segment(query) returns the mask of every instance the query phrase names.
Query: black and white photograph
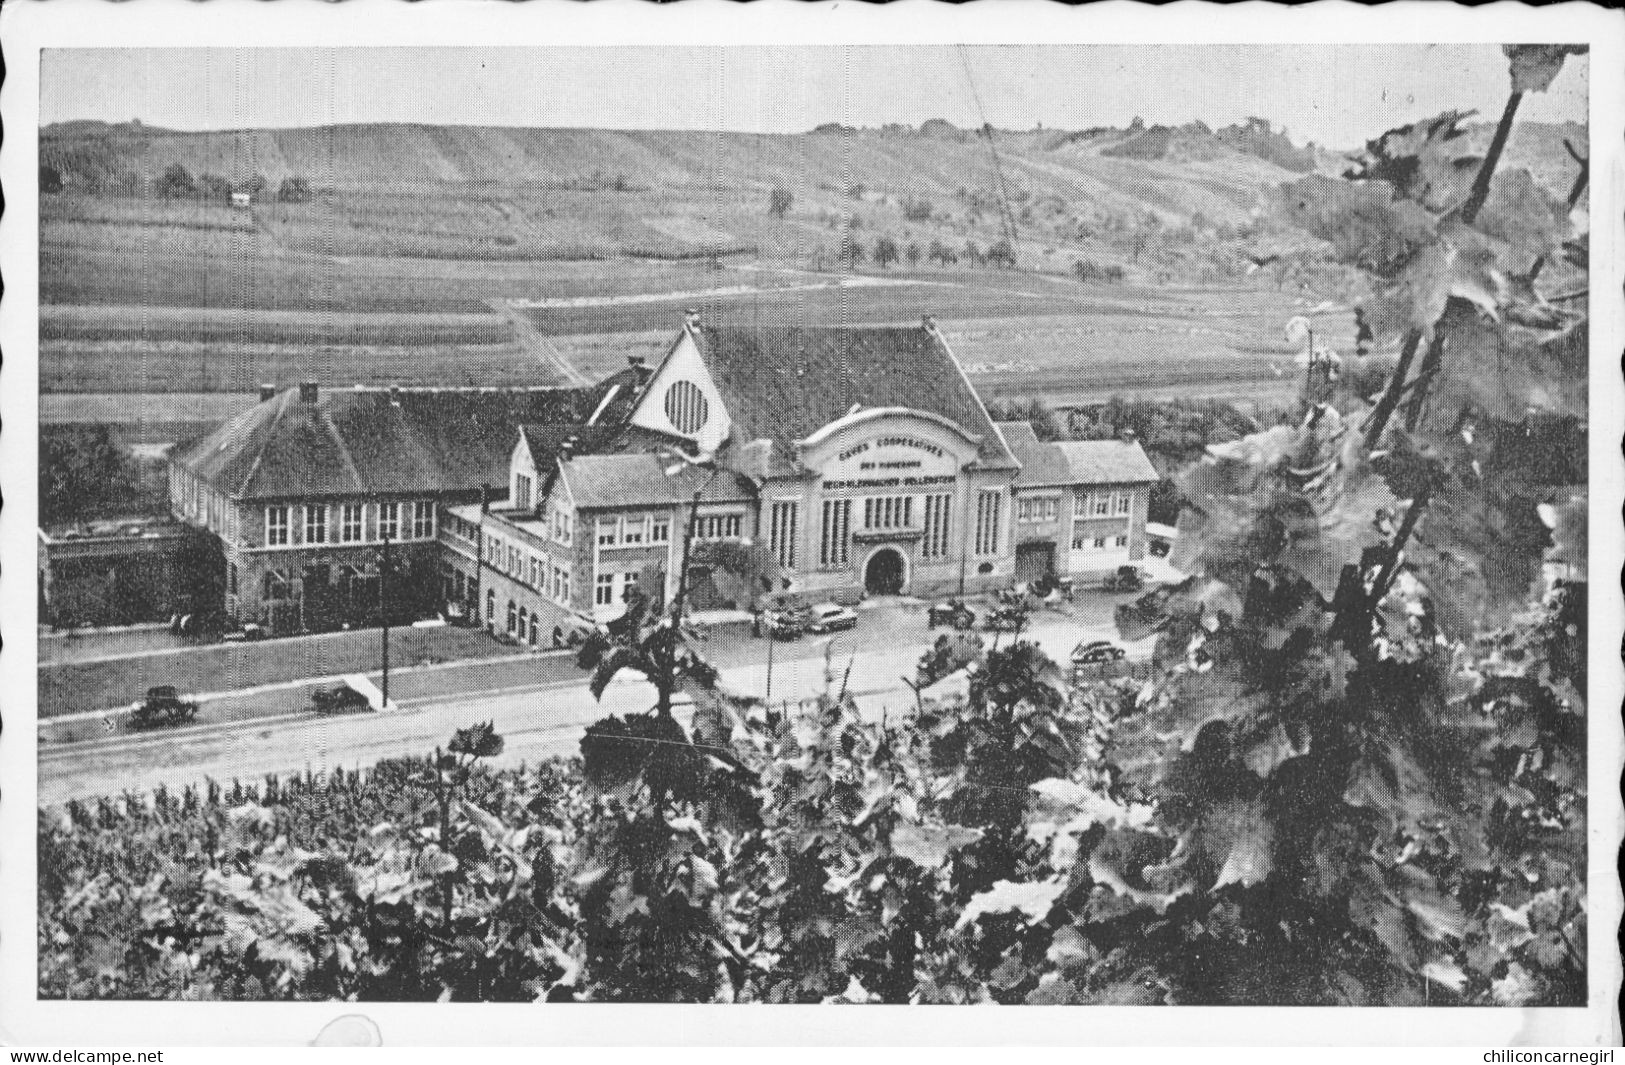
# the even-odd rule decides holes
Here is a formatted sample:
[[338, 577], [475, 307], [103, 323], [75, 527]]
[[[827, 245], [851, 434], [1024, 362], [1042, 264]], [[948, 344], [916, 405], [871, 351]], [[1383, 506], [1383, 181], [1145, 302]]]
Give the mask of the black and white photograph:
[[[140, 39], [40, 46], [29, 145], [7, 143], [8, 258], [38, 280], [6, 325], [6, 814], [11, 902], [6, 949], [32, 1010], [144, 1004], [337, 1004], [388, 1033], [391, 1007], [516, 1004], [576, 1017], [571, 1004], [688, 1004], [722, 1027], [756, 1006], [1008, 1006], [1058, 1031], [1119, 1007], [1408, 1007], [1427, 1017], [1485, 1018], [1467, 1043], [1533, 1023], [1549, 1042], [1618, 1042], [1619, 400], [1619, 127], [1591, 128], [1622, 29], [1389, 42], [1352, 33], [1309, 42], [908, 39], [735, 41], [371, 36], [356, 19], [326, 41]], [[1592, 516], [1609, 567], [1587, 591]], [[1160, 1013], [1139, 1012], [1129, 1039], [1157, 1040]], [[1340, 1014], [1378, 1040], [1384, 1009]]]

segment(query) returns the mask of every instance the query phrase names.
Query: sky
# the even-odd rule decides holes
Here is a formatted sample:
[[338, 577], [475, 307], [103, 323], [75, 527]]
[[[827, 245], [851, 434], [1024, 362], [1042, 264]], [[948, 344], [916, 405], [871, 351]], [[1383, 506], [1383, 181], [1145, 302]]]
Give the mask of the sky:
[[[1123, 126], [1137, 116], [1152, 124], [1180, 124], [1197, 118], [1217, 127], [1257, 114], [1288, 130], [1295, 140], [1351, 148], [1389, 128], [1448, 109], [1477, 110], [1490, 120], [1498, 116], [1508, 90], [1506, 61], [1496, 45], [1069, 45], [1061, 46], [983, 46], [247, 49], [54, 49], [41, 55], [41, 122], [88, 119], [197, 130], [378, 122], [800, 132], [830, 121], [865, 127], [942, 118], [964, 128], [990, 122], [1007, 129]], [[1518, 116], [1525, 121], [1585, 120], [1589, 61], [1572, 57], [1549, 92], [1526, 98]]]

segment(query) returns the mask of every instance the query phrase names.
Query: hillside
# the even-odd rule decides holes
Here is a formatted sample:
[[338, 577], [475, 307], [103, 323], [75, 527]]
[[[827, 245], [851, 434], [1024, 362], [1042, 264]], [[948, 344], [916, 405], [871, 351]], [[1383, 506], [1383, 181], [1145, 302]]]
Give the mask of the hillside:
[[[380, 197], [456, 195], [483, 206], [469, 232], [526, 245], [555, 225], [549, 220], [569, 210], [582, 244], [633, 247], [641, 240], [701, 246], [760, 242], [769, 189], [784, 186], [796, 198], [788, 219], [821, 226], [851, 211], [862, 225], [887, 222], [910, 201], [915, 221], [951, 222], [997, 234], [998, 207], [993, 155], [986, 137], [939, 123], [927, 129], [842, 130], [791, 135], [733, 133], [379, 125], [188, 133], [139, 126], [74, 123], [42, 131], [42, 162], [60, 172], [65, 191], [151, 194], [166, 168], [178, 163], [197, 178], [212, 173], [243, 189], [259, 174], [271, 190], [295, 175], [343, 206], [346, 218], [365, 231]], [[1007, 193], [1021, 228], [1036, 239], [1064, 233], [1066, 225], [1099, 225], [1153, 214], [1175, 226], [1193, 219], [1240, 225], [1255, 205], [1259, 188], [1288, 178], [1290, 172], [1221, 144], [1200, 160], [1115, 158], [1106, 152], [1122, 135], [1082, 138], [1047, 132], [998, 132], [993, 136]], [[580, 225], [582, 196], [590, 197], [602, 225]]]
[[[637, 343], [652, 351], [689, 306], [715, 321], [900, 322], [937, 314], [969, 363], [986, 364], [990, 391], [1011, 396], [1036, 387], [1082, 397], [1177, 384], [1190, 392], [1280, 388], [1281, 324], [1295, 314], [1318, 313], [1317, 336], [1350, 329], [1343, 273], [1294, 258], [1310, 238], [1275, 227], [1264, 215], [1273, 192], [1309, 166], [1336, 174], [1345, 160], [1323, 148], [1299, 148], [1267, 126], [995, 131], [991, 137], [937, 120], [920, 127], [826, 128], [800, 134], [374, 125], [187, 133], [134, 124], [68, 123], [41, 131], [41, 388], [91, 397], [60, 419], [166, 424], [186, 413], [139, 397], [251, 394], [259, 381], [311, 376], [326, 382], [530, 383], [613, 369]], [[1508, 155], [1542, 163], [1541, 179], [1561, 195], [1575, 171], [1560, 141], [1585, 131], [1519, 127]], [[1015, 229], [1012, 270], [987, 254], [1005, 239], [1004, 206]], [[158, 194], [166, 171], [180, 166], [193, 186], [175, 196]], [[256, 188], [251, 205], [234, 207], [225, 191]], [[277, 190], [296, 177], [309, 188], [286, 202]], [[790, 193], [783, 212], [770, 212], [775, 187]], [[1248, 255], [1276, 260], [1263, 270]]]

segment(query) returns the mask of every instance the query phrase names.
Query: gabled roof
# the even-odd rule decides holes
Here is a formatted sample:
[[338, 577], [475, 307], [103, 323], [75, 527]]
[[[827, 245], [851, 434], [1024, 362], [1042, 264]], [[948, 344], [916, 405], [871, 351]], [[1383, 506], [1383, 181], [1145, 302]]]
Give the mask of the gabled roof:
[[1014, 481], [1017, 487], [1069, 484], [1071, 479], [1071, 469], [1064, 455], [1057, 446], [1040, 440], [1029, 422], [1001, 422], [996, 424], [1022, 468]]
[[520, 424], [566, 425], [583, 423], [603, 396], [604, 384], [594, 388], [413, 389], [322, 389], [315, 401], [301, 399], [298, 387], [286, 389], [178, 450], [172, 460], [232, 498], [259, 499], [478, 491], [483, 484], [503, 485]]
[[577, 509], [670, 505], [690, 502], [696, 490], [704, 486], [703, 502], [747, 501], [755, 497], [754, 487], [748, 479], [731, 471], [723, 471], [713, 477], [711, 472], [652, 453], [581, 455], [559, 464], [562, 478]]
[[527, 422], [518, 427], [521, 438], [526, 445], [536, 469], [545, 476], [551, 471], [555, 460], [565, 442], [574, 439], [576, 454], [594, 451], [611, 436], [614, 427], [599, 425], [585, 425], [577, 423], [541, 423]]
[[747, 327], [695, 328], [691, 332], [732, 419], [734, 444], [741, 446], [760, 439], [773, 441], [771, 463], [779, 472], [793, 467], [793, 444], [855, 408], [900, 407], [924, 411], [946, 418], [980, 439], [979, 458], [987, 466], [1007, 469], [1016, 465], [973, 388], [937, 331], [920, 326], [795, 327]]
[[1101, 441], [1064, 441], [1050, 445], [1060, 450], [1069, 468], [1069, 481], [1074, 484], [1153, 483], [1161, 478], [1137, 441], [1105, 440]]

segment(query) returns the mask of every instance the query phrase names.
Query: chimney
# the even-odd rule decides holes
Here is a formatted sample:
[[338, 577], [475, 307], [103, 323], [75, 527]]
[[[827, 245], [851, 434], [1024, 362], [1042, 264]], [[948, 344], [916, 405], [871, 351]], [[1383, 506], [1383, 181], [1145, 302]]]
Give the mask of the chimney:
[[389, 389], [389, 396], [391, 405], [395, 407], [400, 407], [401, 388], [397, 385], [391, 385]]
[[272, 383], [261, 383], [259, 386], [259, 398], [260, 402], [265, 402], [270, 400], [275, 397], [277, 390], [276, 386]]
[[1137, 443], [1137, 433], [1132, 429], [1125, 429], [1121, 434], [1121, 441], [1127, 444], [1133, 444]]
[[492, 491], [492, 487], [489, 481], [481, 484], [481, 515], [489, 513]]
[[691, 308], [685, 311], [685, 328], [691, 330], [699, 330], [701, 327], [699, 310]]
[[927, 332], [936, 332], [936, 322], [934, 316], [929, 314], [922, 315], [921, 326]]
[[576, 438], [572, 437], [562, 442], [558, 449], [558, 460], [561, 464], [569, 462], [573, 456], [574, 451], [576, 444]]
[[299, 386], [299, 398], [301, 402], [308, 403], [314, 403], [318, 401], [319, 397], [319, 387], [317, 382], [313, 381], [304, 381]]
[[631, 368], [641, 370], [644, 365], [644, 356], [637, 354], [628, 354], [627, 359], [628, 364]]

